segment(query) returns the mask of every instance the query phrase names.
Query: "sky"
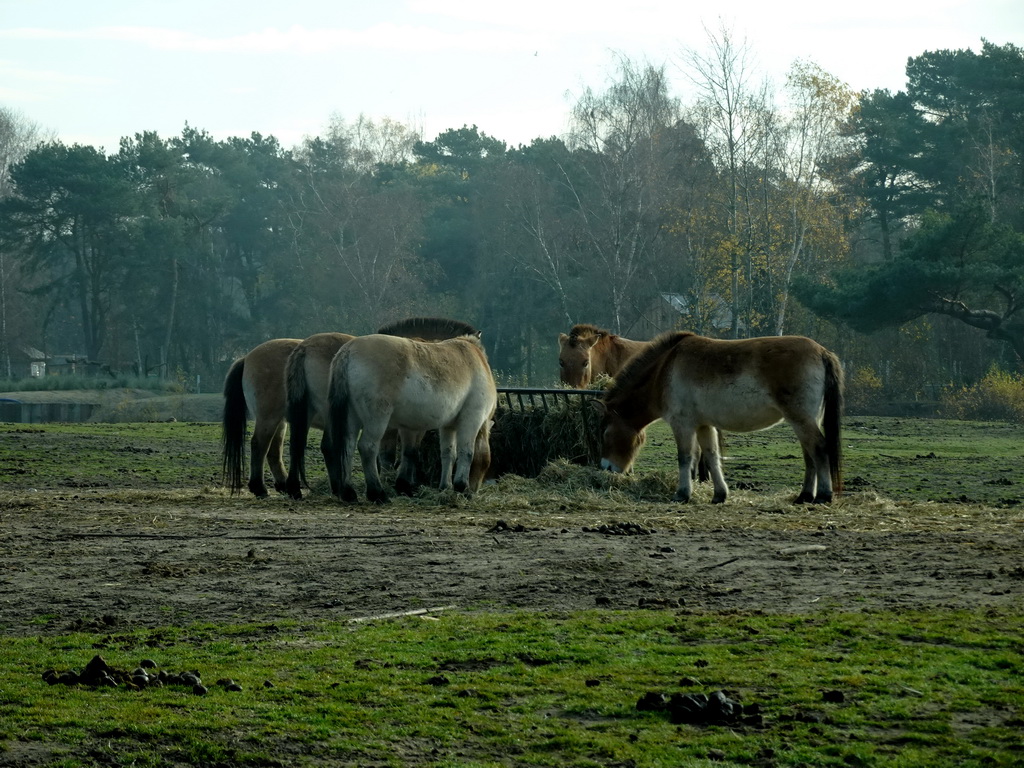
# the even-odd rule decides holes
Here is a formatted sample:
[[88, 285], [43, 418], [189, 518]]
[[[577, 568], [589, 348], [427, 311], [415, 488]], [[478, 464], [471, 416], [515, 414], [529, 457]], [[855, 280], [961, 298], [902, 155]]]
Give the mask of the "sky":
[[702, 3], [683, 0], [517, 0], [513, 3], [471, 0], [0, 0], [0, 105], [67, 144], [87, 144], [116, 153], [121, 137], [154, 130], [166, 139], [180, 134], [186, 123], [219, 139], [256, 133], [276, 136], [285, 148], [326, 132], [332, 119], [387, 118], [413, 126], [430, 142], [442, 131], [470, 125], [513, 146], [564, 133], [572, 106], [587, 87], [599, 93], [613, 81], [618, 58], [665, 67], [675, 94], [687, 104], [695, 97], [686, 52], [709, 53], [709, 37], [727, 30], [735, 42], [745, 44], [757, 72], [779, 85], [795, 59], [812, 62], [856, 90], [904, 89], [906, 60], [932, 49], [981, 49], [982, 40], [1024, 46], [1023, 0], [848, 0], [837, 2], [729, 0]]

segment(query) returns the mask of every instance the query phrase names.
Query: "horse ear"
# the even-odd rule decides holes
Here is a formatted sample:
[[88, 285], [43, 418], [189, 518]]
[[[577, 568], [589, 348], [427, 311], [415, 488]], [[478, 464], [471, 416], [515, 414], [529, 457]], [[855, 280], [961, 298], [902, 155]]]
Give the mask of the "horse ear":
[[560, 346], [564, 346], [567, 341], [568, 341], [569, 337], [566, 333], [559, 333], [558, 339]]
[[600, 339], [600, 335], [595, 335], [590, 337], [579, 340], [580, 346], [589, 350], [591, 348], [597, 344]]
[[482, 339], [482, 330], [478, 330], [473, 334], [477, 340]]

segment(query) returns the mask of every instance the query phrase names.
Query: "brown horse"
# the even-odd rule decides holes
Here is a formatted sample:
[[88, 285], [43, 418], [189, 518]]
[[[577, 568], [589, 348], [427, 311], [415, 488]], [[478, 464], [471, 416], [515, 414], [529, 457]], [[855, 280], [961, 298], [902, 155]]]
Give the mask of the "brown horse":
[[261, 498], [269, 495], [264, 479], [264, 463], [268, 462], [277, 491], [284, 491], [287, 475], [283, 460], [283, 444], [285, 433], [285, 366], [291, 352], [302, 342], [298, 339], [281, 338], [270, 340], [259, 345], [233, 363], [225, 379], [223, 391], [224, 403], [222, 422], [223, 466], [224, 479], [233, 494], [241, 490], [242, 483], [247, 417], [250, 411], [255, 419], [250, 449], [249, 491]]
[[[292, 498], [302, 499], [302, 485], [307, 485], [305, 474], [305, 453], [310, 426], [325, 430], [328, 414], [328, 381], [331, 362], [344, 343], [354, 338], [345, 334], [321, 334], [299, 344], [288, 359], [286, 376], [287, 386], [286, 416], [291, 426], [290, 455], [290, 466], [284, 488]], [[389, 323], [377, 330], [379, 334], [416, 338], [426, 341], [437, 341], [461, 335], [478, 333], [475, 328], [461, 321], [443, 318], [417, 317]], [[328, 454], [326, 430], [321, 442], [321, 451], [326, 458]], [[478, 472], [474, 467], [474, 478]]]
[[614, 378], [632, 356], [648, 348], [649, 342], [626, 339], [590, 324], [577, 324], [571, 328], [569, 334], [559, 333], [559, 361], [561, 381], [572, 388], [587, 388], [596, 377], [603, 373]]
[[347, 502], [358, 499], [351, 481], [353, 455], [358, 444], [369, 500], [385, 504], [389, 499], [377, 471], [380, 442], [388, 428], [397, 428], [402, 444], [402, 460], [396, 485], [399, 491], [411, 493], [416, 487], [415, 468], [420, 440], [427, 430], [439, 430], [442, 462], [440, 488], [472, 493], [470, 470], [482, 435], [487, 438], [497, 399], [496, 386], [478, 333], [435, 342], [378, 334], [356, 338], [340, 350], [331, 365], [326, 450], [332, 492]]
[[[569, 334], [559, 333], [559, 360], [561, 381], [575, 388], [586, 388], [599, 375], [615, 377], [633, 356], [648, 349], [651, 342], [626, 339], [590, 324], [577, 324], [572, 327]], [[699, 453], [693, 476], [701, 482], [707, 482], [711, 476], [707, 459]], [[718, 434], [720, 452], [724, 444], [724, 435]]]
[[650, 349], [632, 359], [600, 401], [603, 412], [603, 468], [621, 472], [629, 470], [642, 443], [644, 428], [660, 416], [671, 426], [676, 441], [679, 460], [679, 482], [673, 500], [687, 502], [691, 496], [691, 468], [697, 445], [708, 458], [714, 487], [713, 503], [724, 502], [729, 492], [722, 473], [716, 429], [743, 432], [761, 430], [786, 420], [794, 429], [803, 449], [805, 468], [804, 483], [796, 502], [828, 503], [841, 486], [841, 423], [843, 372], [838, 357], [813, 340], [796, 336], [755, 338], [742, 340], [716, 340], [685, 332], [668, 332], [652, 340]]

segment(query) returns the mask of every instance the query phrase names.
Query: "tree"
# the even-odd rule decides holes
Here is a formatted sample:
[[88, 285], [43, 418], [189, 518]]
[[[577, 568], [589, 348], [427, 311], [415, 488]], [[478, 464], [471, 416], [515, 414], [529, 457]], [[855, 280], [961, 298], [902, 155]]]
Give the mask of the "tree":
[[1024, 236], [1004, 225], [992, 224], [983, 205], [950, 215], [932, 211], [924, 215], [922, 225], [907, 242], [899, 257], [889, 262], [843, 270], [833, 274], [828, 286], [807, 279], [797, 284], [799, 299], [820, 314], [846, 322], [855, 329], [869, 333], [891, 325], [900, 325], [931, 313], [948, 316], [986, 332], [987, 337], [1009, 343], [1020, 362], [1024, 363], [1024, 307]]
[[925, 117], [915, 109], [912, 98], [906, 93], [893, 94], [885, 90], [877, 90], [862, 98], [856, 120], [856, 128], [861, 144], [860, 160], [851, 177], [857, 191], [867, 202], [869, 219], [877, 228], [880, 244], [880, 257], [888, 262], [893, 259], [898, 238], [912, 223], [913, 215], [935, 203], [935, 189], [927, 182], [925, 134], [927, 130]]
[[[736, 339], [740, 334], [741, 317], [746, 317], [747, 333], [752, 325], [753, 258], [756, 249], [751, 208], [755, 201], [758, 187], [763, 187], [767, 180], [764, 160], [771, 141], [770, 130], [774, 122], [769, 106], [769, 92], [766, 83], [755, 84], [751, 49], [745, 42], [737, 42], [728, 28], [723, 25], [717, 34], [707, 31], [710, 51], [705, 55], [692, 50], [687, 53], [688, 75], [701, 94], [690, 116], [720, 170], [725, 187], [719, 201], [725, 212], [726, 236], [722, 243], [728, 263], [730, 301], [732, 309], [731, 336]], [[747, 302], [743, 300], [742, 284], [747, 283]]]
[[77, 305], [85, 351], [90, 360], [100, 361], [108, 328], [108, 320], [124, 270], [126, 253], [136, 205], [132, 189], [121, 176], [118, 167], [102, 153], [90, 147], [54, 142], [37, 147], [10, 170], [15, 193], [0, 203], [0, 219], [6, 219], [7, 242], [14, 252], [24, 257], [25, 271], [40, 282], [40, 292], [50, 295], [53, 306], [70, 297]]
[[[881, 263], [857, 266], [832, 274], [824, 284], [808, 279], [800, 287], [801, 300], [814, 310], [865, 331], [902, 324], [929, 314], [951, 317], [1011, 346], [1019, 360], [1024, 361], [1024, 323], [1021, 319], [1021, 288], [1024, 276], [1024, 218], [1020, 215], [1023, 144], [1020, 126], [1024, 110], [1019, 84], [1024, 76], [1024, 52], [1013, 46], [996, 47], [986, 43], [980, 55], [969, 51], [930, 51], [908, 62], [908, 92], [894, 96], [878, 91], [866, 100], [859, 122], [864, 143], [864, 160], [857, 172], [876, 181], [869, 187], [868, 202], [875, 214], [900, 222], [908, 231], [901, 248], [886, 249]], [[1000, 156], [998, 167], [990, 160]]]
[[[673, 130], [681, 118], [678, 101], [670, 93], [664, 67], [640, 65], [620, 57], [615, 80], [601, 93], [586, 88], [573, 109], [567, 145], [574, 156], [574, 163], [563, 167], [563, 180], [572, 208], [579, 253], [576, 257], [590, 294], [586, 311], [592, 321], [605, 322], [618, 333], [636, 316], [636, 307], [650, 297], [651, 291], [643, 286], [644, 279], [656, 271], [660, 253], [659, 248], [668, 214], [668, 201], [675, 182], [669, 177], [675, 147]], [[593, 295], [601, 296], [604, 307], [594, 307]]]
[[422, 311], [430, 271], [417, 251], [424, 238], [425, 202], [408, 178], [395, 178], [384, 184], [375, 175], [365, 173], [351, 155], [351, 143], [336, 136], [327, 140], [309, 140], [297, 156], [301, 171], [295, 185], [290, 189], [288, 225], [292, 278], [301, 287], [303, 302], [308, 305], [304, 322], [315, 321], [319, 327], [355, 333], [367, 333], [389, 319]]
[[909, 60], [907, 65], [908, 93], [916, 109], [925, 119], [927, 145], [932, 162], [927, 167], [927, 179], [941, 188], [945, 205], [954, 206], [971, 199], [984, 199], [992, 221], [1002, 220], [1018, 229], [1024, 228], [1024, 213], [1021, 205], [1024, 179], [1024, 50], [1012, 44], [998, 46], [984, 40], [982, 50], [930, 51]]
[[[38, 143], [44, 139], [41, 128], [16, 111], [0, 106], [0, 201], [14, 192], [10, 175], [11, 169]], [[15, 305], [20, 273], [14, 260], [8, 258], [6, 249], [0, 239], [0, 371], [9, 378], [13, 375], [10, 347], [11, 330], [8, 323], [16, 314], [25, 315], [15, 309]]]
[[365, 174], [373, 174], [384, 168], [394, 168], [403, 166], [413, 160], [415, 147], [422, 139], [420, 130], [387, 117], [375, 121], [361, 113], [353, 124], [348, 123], [339, 115], [333, 116], [328, 129], [329, 140], [337, 145], [345, 145], [347, 160], [355, 171]]
[[[764, 194], [766, 199], [778, 195], [784, 215], [767, 230], [765, 239], [771, 242], [778, 238], [780, 257], [776, 263], [765, 263], [765, 271], [772, 277], [770, 294], [772, 302], [770, 314], [774, 316], [773, 332], [778, 336], [785, 332], [791, 285], [798, 265], [811, 260], [811, 254], [822, 264], [836, 261], [846, 253], [847, 242], [844, 224], [852, 213], [853, 205], [838, 187], [833, 175], [843, 159], [851, 154], [847, 129], [857, 104], [856, 96], [847, 86], [813, 63], [797, 61], [788, 75], [789, 115], [782, 129], [783, 142], [779, 149], [780, 179]], [[775, 248], [763, 248], [763, 254], [773, 254]], [[805, 263], [807, 270], [813, 265]]]

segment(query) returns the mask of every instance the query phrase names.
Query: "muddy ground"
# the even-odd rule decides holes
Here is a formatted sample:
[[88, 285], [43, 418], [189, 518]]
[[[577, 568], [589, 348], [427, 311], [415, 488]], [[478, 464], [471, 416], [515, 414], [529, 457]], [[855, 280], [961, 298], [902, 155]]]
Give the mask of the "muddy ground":
[[[58, 633], [76, 629], [109, 631], [202, 621], [232, 623], [352, 619], [427, 609], [571, 611], [581, 609], [629, 609], [795, 613], [898, 609], [1019, 609], [1024, 603], [1024, 509], [1016, 495], [1024, 485], [1017, 458], [981, 471], [999, 478], [965, 491], [992, 494], [992, 502], [899, 501], [855, 481], [833, 506], [811, 507], [789, 504], [796, 490], [744, 489], [739, 481], [726, 505], [709, 505], [705, 488], [689, 506], [631, 500], [626, 493], [584, 487], [589, 476], [571, 474], [533, 481], [505, 477], [470, 500], [436, 494], [387, 506], [340, 504], [320, 491], [299, 502], [282, 497], [231, 496], [217, 482], [220, 444], [208, 438], [170, 447], [143, 434], [64, 437], [39, 427], [0, 434], [7, 454], [0, 469], [0, 634]], [[73, 474], [66, 468], [99, 441], [104, 446], [92, 475]], [[162, 479], [163, 466], [186, 467], [190, 478]], [[934, 456], [913, 463], [937, 476], [941, 459]]]
[[283, 500], [174, 501], [143, 495], [136, 501], [106, 500], [103, 493], [39, 494], [26, 505], [0, 512], [0, 632], [7, 634], [116, 629], [207, 621], [237, 623], [321, 619], [343, 620], [436, 607], [464, 610], [542, 610], [645, 608], [659, 610], [795, 612], [1021, 607], [1024, 588], [1021, 535], [1004, 531], [763, 530], [708, 524], [711, 508], [680, 514], [696, 523], [688, 530], [677, 521], [648, 519], [633, 529], [583, 513], [529, 520], [532, 531], [473, 514], [434, 510], [398, 512], [369, 507], [309, 509]]

